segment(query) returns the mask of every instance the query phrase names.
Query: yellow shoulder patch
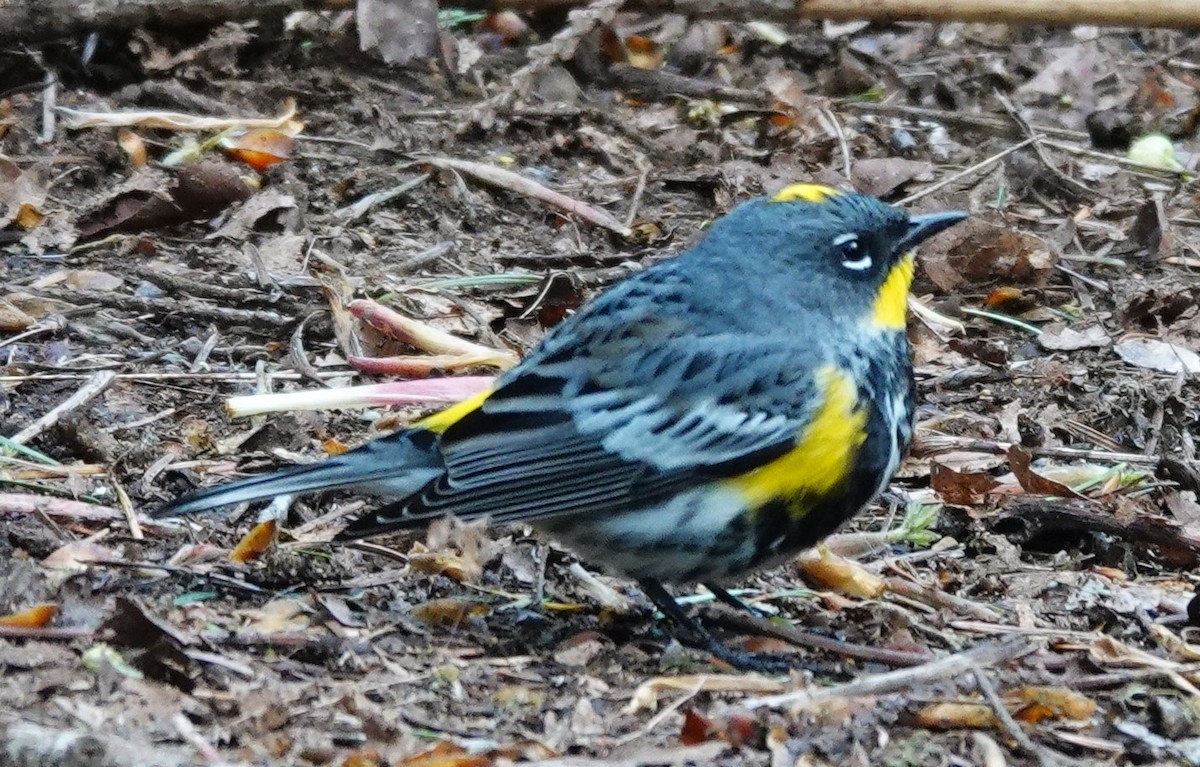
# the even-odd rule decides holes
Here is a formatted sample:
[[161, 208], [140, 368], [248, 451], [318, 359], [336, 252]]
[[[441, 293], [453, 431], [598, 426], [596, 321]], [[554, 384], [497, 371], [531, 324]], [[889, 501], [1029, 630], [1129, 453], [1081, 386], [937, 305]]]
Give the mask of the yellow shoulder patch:
[[[825, 366], [816, 373], [822, 402], [811, 421], [798, 437], [794, 448], [782, 456], [744, 475], [726, 481], [725, 485], [739, 492], [749, 507], [755, 509], [777, 500], [817, 500], [835, 491], [849, 474], [858, 449], [865, 439], [866, 412], [858, 404], [857, 386], [850, 375], [834, 366]], [[796, 513], [803, 514], [810, 503], [789, 503]]]
[[801, 201], [811, 203], [822, 203], [831, 197], [840, 196], [844, 193], [835, 188], [819, 184], [805, 183], [796, 183], [784, 188], [770, 198], [773, 202]]
[[449, 427], [480, 407], [491, 394], [492, 390], [485, 390], [443, 410], [429, 416], [413, 424], [413, 428], [425, 429], [439, 434], [445, 432]]
[[906, 329], [907, 313], [907, 300], [915, 269], [915, 258], [913, 252], [908, 252], [890, 270], [873, 303], [872, 320], [877, 328], [892, 330], [902, 330]]

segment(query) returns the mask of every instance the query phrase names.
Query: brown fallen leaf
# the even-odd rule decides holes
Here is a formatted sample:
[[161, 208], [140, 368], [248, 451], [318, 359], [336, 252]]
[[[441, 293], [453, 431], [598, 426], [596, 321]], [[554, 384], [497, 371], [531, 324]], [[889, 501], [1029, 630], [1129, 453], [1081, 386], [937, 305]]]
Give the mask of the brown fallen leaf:
[[42, 209], [47, 196], [50, 176], [50, 164], [46, 162], [36, 163], [23, 170], [14, 162], [8, 158], [0, 157], [0, 230], [14, 223], [21, 229], [28, 230], [35, 228], [44, 219], [45, 215]]
[[447, 552], [433, 552], [425, 550], [423, 546], [414, 544], [414, 549], [408, 553], [408, 563], [413, 570], [430, 575], [443, 575], [461, 583], [477, 578], [481, 574], [482, 570], [478, 563], [470, 561], [459, 555]]
[[78, 224], [80, 239], [89, 239], [117, 232], [134, 233], [191, 221], [210, 219], [236, 202], [246, 199], [253, 191], [241, 177], [236, 167], [226, 162], [206, 161], [197, 164], [152, 173], [143, 169], [141, 180], [135, 177], [98, 209], [82, 216]]
[[412, 615], [422, 621], [432, 626], [452, 628], [460, 627], [472, 619], [490, 614], [490, 606], [484, 601], [463, 597], [430, 600], [416, 605], [412, 609]]
[[885, 198], [898, 190], [906, 184], [914, 180], [929, 181], [933, 179], [933, 164], [927, 161], [911, 160], [899, 157], [862, 158], [854, 163], [851, 170], [853, 183], [857, 190], [873, 196]]
[[657, 709], [659, 696], [663, 693], [671, 691], [690, 694], [702, 692], [728, 692], [770, 694], [778, 693], [788, 688], [788, 683], [755, 674], [698, 674], [690, 675], [655, 677], [642, 683], [633, 693], [628, 704], [624, 710], [628, 714], [633, 714], [642, 709], [653, 710]]
[[996, 488], [1000, 483], [988, 472], [959, 472], [935, 461], [930, 468], [930, 484], [944, 502], [961, 506], [975, 506], [980, 504], [988, 492]]
[[735, 714], [719, 719], [708, 718], [689, 708], [684, 711], [685, 718], [680, 733], [680, 743], [689, 746], [712, 740], [723, 740], [736, 749], [762, 736], [762, 727], [756, 719], [745, 714]]
[[585, 667], [602, 652], [611, 646], [611, 642], [598, 632], [586, 631], [570, 637], [557, 647], [554, 652], [554, 657], [561, 665], [579, 668]]
[[1032, 458], [1031, 453], [1013, 444], [1007, 451], [1007, 455], [1011, 469], [1019, 484], [1027, 493], [1088, 500], [1082, 495], [1063, 483], [1056, 481], [1034, 471], [1031, 466]]
[[951, 292], [968, 283], [973, 288], [997, 281], [1010, 285], [1042, 285], [1049, 277], [1058, 259], [1058, 252], [1052, 244], [1040, 237], [977, 217], [969, 220], [948, 233], [923, 245], [919, 264], [931, 281], [944, 292]]

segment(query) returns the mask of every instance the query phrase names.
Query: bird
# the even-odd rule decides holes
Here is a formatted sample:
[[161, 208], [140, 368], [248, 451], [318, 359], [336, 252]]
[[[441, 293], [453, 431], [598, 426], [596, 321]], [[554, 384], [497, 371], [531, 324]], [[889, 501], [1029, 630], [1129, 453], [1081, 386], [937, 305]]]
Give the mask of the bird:
[[775, 667], [755, 654], [728, 647], [686, 614], [663, 584], [703, 583], [721, 602], [750, 609], [721, 585], [756, 570], [780, 564], [818, 543], [882, 494], [893, 477], [913, 436], [915, 390], [906, 328], [907, 299], [915, 268], [915, 246], [968, 216], [956, 210], [913, 215], [866, 194], [810, 183], [794, 183], [771, 195], [747, 200], [713, 221], [697, 244], [612, 285], [562, 322], [488, 390], [336, 457], [186, 494], [155, 512], [158, 517], [190, 514], [252, 501], [348, 487], [389, 501], [346, 526], [336, 539], [351, 540], [425, 526], [440, 517], [528, 524], [607, 572], [631, 579], [680, 632], [679, 639], [739, 668]]

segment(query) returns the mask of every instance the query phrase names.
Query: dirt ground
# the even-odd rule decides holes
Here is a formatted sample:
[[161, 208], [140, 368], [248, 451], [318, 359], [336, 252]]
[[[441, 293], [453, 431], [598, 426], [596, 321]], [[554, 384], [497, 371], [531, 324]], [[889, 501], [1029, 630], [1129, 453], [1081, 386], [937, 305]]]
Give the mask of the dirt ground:
[[[561, 16], [446, 18], [442, 59], [393, 68], [358, 50], [352, 26], [320, 16], [191, 30], [137, 30], [0, 50], [0, 433], [25, 445], [0, 450], [0, 765], [198, 764], [479, 766], [543, 760], [560, 765], [807, 765], [1200, 764], [1200, 649], [1188, 616], [1200, 546], [1197, 464], [1200, 214], [1194, 170], [1200, 150], [1200, 55], [1194, 36], [1159, 31], [940, 25], [773, 25], [629, 14], [579, 33], [573, 61], [530, 59], [531, 45], [560, 29]], [[683, 250], [734, 204], [800, 180], [855, 187], [919, 210], [969, 208], [974, 219], [924, 247], [915, 292], [927, 309], [911, 320], [920, 396], [918, 446], [894, 486], [896, 501], [862, 514], [824, 557], [731, 584], [776, 619], [751, 622], [714, 607], [700, 586], [677, 591], [732, 645], [797, 654], [791, 678], [746, 674], [677, 644], [638, 590], [520, 529], [437, 529], [348, 547], [326, 543], [365, 500], [347, 492], [299, 501], [267, 546], [241, 540], [257, 523], [254, 511], [159, 523], [144, 516], [187, 489], [339, 451], [428, 411], [418, 405], [228, 417], [227, 397], [388, 381], [348, 365], [353, 355], [424, 354], [358, 323], [346, 307], [364, 297], [489, 348], [521, 352], [597, 290], [659, 258]], [[274, 163], [258, 169], [206, 142], [221, 129], [70, 127], [73, 110], [156, 110], [245, 118], [279, 115], [291, 98], [303, 130], [264, 131]], [[576, 202], [571, 210], [536, 197], [530, 183]], [[176, 166], [158, 167], [188, 140], [202, 144]]]

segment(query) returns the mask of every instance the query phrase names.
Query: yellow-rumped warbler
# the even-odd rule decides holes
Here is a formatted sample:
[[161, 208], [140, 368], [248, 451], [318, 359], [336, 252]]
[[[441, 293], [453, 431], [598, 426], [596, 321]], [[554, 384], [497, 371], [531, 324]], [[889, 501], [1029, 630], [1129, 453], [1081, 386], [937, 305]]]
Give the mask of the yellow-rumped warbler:
[[517, 366], [499, 377], [493, 389], [418, 422], [414, 426], [333, 458], [190, 494], [161, 509], [159, 515], [184, 514], [262, 498], [347, 487], [399, 499], [353, 522], [338, 538], [351, 539], [424, 525], [441, 516], [532, 524], [573, 549], [587, 561], [638, 581], [648, 597], [695, 639], [721, 657], [744, 666], [753, 662], [718, 643], [682, 611], [661, 584], [702, 581], [723, 601], [741, 606], [718, 582], [785, 560], [820, 541], [876, 497], [889, 483], [911, 439], [914, 402], [905, 305], [913, 273], [913, 246], [966, 217], [962, 211], [913, 216], [872, 197], [811, 184], [796, 184], [771, 197], [746, 202], [716, 222], [697, 246], [618, 283], [557, 327]]

